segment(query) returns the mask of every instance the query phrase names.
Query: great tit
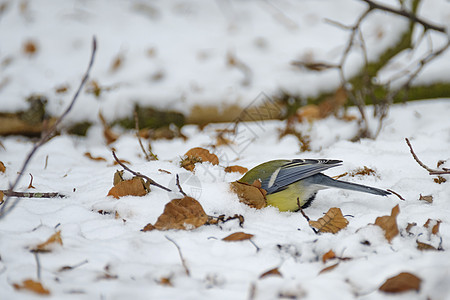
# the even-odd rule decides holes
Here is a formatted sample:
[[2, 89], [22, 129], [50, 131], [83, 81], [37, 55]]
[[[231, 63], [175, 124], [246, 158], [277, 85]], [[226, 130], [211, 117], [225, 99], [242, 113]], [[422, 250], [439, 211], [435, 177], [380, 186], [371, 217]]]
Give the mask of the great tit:
[[331, 178], [321, 173], [323, 171], [333, 167], [340, 166], [343, 162], [339, 160], [317, 159], [294, 159], [292, 160], [274, 160], [263, 163], [250, 170], [238, 181], [249, 184], [253, 184], [255, 180], [260, 181], [261, 187], [267, 192], [266, 196], [267, 204], [276, 207], [281, 211], [296, 211], [300, 209], [299, 205], [303, 208], [307, 208], [311, 204], [319, 190], [325, 189], [331, 187], [363, 192], [384, 196], [391, 194], [390, 192], [380, 189], [354, 183], [340, 181]]

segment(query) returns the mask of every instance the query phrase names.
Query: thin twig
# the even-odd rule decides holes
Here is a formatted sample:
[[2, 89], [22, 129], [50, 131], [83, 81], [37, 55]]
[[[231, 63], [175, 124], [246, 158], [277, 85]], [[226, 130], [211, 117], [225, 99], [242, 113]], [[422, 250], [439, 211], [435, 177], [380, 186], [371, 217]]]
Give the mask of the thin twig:
[[147, 161], [149, 161], [151, 160], [144, 147], [141, 140], [139, 132], [139, 121], [137, 112], [135, 109], [134, 114], [135, 122], [136, 136], [137, 138], [142, 151], [144, 154]]
[[87, 259], [79, 263], [72, 266], [65, 266], [61, 267], [58, 271], [60, 272], [72, 270], [81, 266], [88, 263], [88, 260]]
[[438, 170], [435, 170], [430, 168], [426, 165], [420, 161], [420, 160], [415, 153], [410, 142], [408, 138], [405, 138], [406, 142], [409, 147], [411, 153], [414, 159], [421, 167], [425, 169], [430, 173], [434, 172], [438, 172]]
[[[16, 179], [12, 185], [10, 185], [9, 191], [13, 191], [17, 185], [20, 179], [24, 173], [31, 159], [39, 148], [49, 140], [56, 131], [58, 125], [64, 120], [67, 115], [71, 110], [77, 99], [81, 91], [88, 79], [90, 71], [93, 65], [97, 47], [96, 37], [94, 36], [92, 40], [92, 50], [89, 64], [80, 84], [69, 105], [63, 113], [55, 122], [52, 127], [48, 130], [34, 146], [30, 152], [25, 160], [21, 169], [18, 174], [19, 174]], [[0, 210], [0, 219], [5, 217], [8, 213], [12, 211], [19, 202], [20, 198], [11, 205], [9, 206], [7, 205], [11, 198], [8, 196], [5, 200]]]
[[387, 189], [388, 192], [390, 192], [395, 195], [401, 200], [405, 201], [405, 200], [401, 195], [394, 191], [390, 189]]
[[412, 22], [421, 24], [424, 28], [426, 30], [431, 29], [439, 32], [446, 33], [446, 31], [445, 27], [435, 25], [428, 22], [424, 20], [412, 13], [403, 9], [399, 10], [382, 4], [377, 3], [371, 0], [361, 0], [367, 3], [371, 9], [377, 9], [388, 12], [405, 17], [411, 20]]
[[179, 178], [179, 174], [176, 174], [176, 184], [178, 188], [180, 193], [184, 196], [186, 197], [187, 195], [183, 190], [180, 184]]
[[30, 172], [29, 174], [31, 178], [30, 177], [30, 182], [28, 186], [28, 189], [32, 188], [35, 189], [35, 187], [33, 185], [33, 179], [34, 179], [32, 174]]
[[172, 192], [172, 190], [159, 184], [153, 180], [149, 177], [138, 172], [134, 171], [128, 167], [118, 159], [114, 151], [112, 151], [112, 154], [116, 162], [126, 170], [136, 176], [139, 177], [146, 179], [149, 183], [149, 184], [157, 187], [169, 192]]
[[[297, 205], [299, 208], [299, 210], [304, 218], [305, 218], [309, 225], [310, 222], [310, 219], [305, 213], [302, 208], [301, 204], [300, 203], [299, 197], [297, 197]], [[316, 235], [317, 233], [318, 235], [318, 232], [314, 227], [310, 226], [310, 227]]]
[[4, 193], [5, 196], [13, 197], [32, 198], [62, 198], [66, 197], [66, 196], [57, 192], [19, 192], [7, 190], [0, 190], [0, 191]]
[[38, 252], [36, 251], [34, 252], [33, 253], [35, 257], [37, 272], [37, 277], [38, 281], [41, 281], [41, 270], [40, 261], [38, 256]]
[[186, 275], [190, 276], [190, 272], [186, 264], [185, 259], [184, 259], [180, 248], [178, 244], [173, 240], [167, 236], [165, 236], [167, 240], [168, 240], [173, 243], [176, 247], [178, 251], [182, 264], [183, 267], [185, 271]]

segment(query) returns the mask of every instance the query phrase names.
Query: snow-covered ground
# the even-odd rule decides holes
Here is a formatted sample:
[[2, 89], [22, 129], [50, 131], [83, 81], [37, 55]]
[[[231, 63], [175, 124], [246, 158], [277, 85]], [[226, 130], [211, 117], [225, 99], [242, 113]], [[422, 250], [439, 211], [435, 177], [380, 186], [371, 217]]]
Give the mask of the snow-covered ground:
[[[236, 220], [219, 226], [204, 226], [191, 231], [139, 231], [148, 223], [154, 223], [170, 199], [168, 192], [155, 188], [145, 197], [126, 196], [118, 200], [107, 196], [117, 166], [112, 166], [112, 155], [102, 141], [101, 129], [92, 130], [86, 139], [69, 136], [55, 137], [38, 152], [27, 171], [33, 175], [36, 191], [56, 191], [69, 196], [62, 199], [23, 199], [9, 215], [0, 221], [0, 287], [3, 299], [34, 298], [26, 292], [13, 290], [12, 284], [28, 278], [36, 279], [37, 268], [34, 255], [28, 251], [60, 229], [63, 244], [49, 253], [40, 254], [41, 281], [55, 299], [121, 299], [128, 296], [137, 299], [248, 299], [253, 284], [256, 299], [275, 299], [280, 294], [306, 295], [306, 299], [328, 299], [338, 295], [338, 299], [383, 299], [387, 296], [376, 290], [386, 279], [404, 271], [412, 272], [423, 280], [419, 293], [409, 291], [399, 299], [448, 299], [450, 274], [450, 203], [449, 182], [438, 184], [414, 161], [404, 140], [408, 136], [420, 159], [433, 168], [438, 160], [450, 159], [449, 100], [443, 99], [394, 106], [378, 139], [353, 143], [344, 139], [356, 132], [357, 126], [331, 118], [316, 122], [310, 129], [304, 128], [311, 136], [313, 152], [299, 153], [298, 141], [290, 135], [278, 140], [277, 131], [285, 125], [279, 121], [240, 125], [253, 130], [241, 130], [243, 139], [251, 138], [253, 143], [218, 147], [219, 165], [197, 164], [195, 175], [198, 180], [183, 189], [200, 188], [196, 195], [207, 214], [215, 216], [241, 214], [246, 219], [242, 229]], [[277, 158], [331, 158], [344, 160], [344, 165], [326, 172], [330, 175], [336, 175], [365, 166], [376, 170], [376, 176], [343, 177], [346, 180], [394, 190], [406, 198], [403, 202], [395, 196], [382, 197], [333, 189], [320, 192], [315, 202], [304, 212], [315, 221], [332, 207], [339, 207], [349, 220], [349, 226], [335, 235], [329, 233], [316, 235], [300, 213], [281, 213], [271, 206], [258, 211], [238, 202], [237, 196], [229, 191], [227, 183], [240, 178], [238, 173], [224, 173], [224, 166], [236, 164], [251, 168], [261, 162]], [[134, 170], [144, 173], [165, 186], [169, 186], [176, 173], [183, 174], [187, 171], [179, 167], [180, 157], [190, 148], [200, 146], [207, 148], [216, 138], [215, 128], [227, 128], [227, 124], [209, 125], [201, 132], [196, 126], [185, 126], [182, 131], [189, 139], [159, 140], [151, 144], [160, 161], [147, 162], [143, 159], [135, 136], [131, 133], [123, 135], [112, 145], [120, 158], [128, 160]], [[1, 175], [1, 188], [5, 189], [15, 176], [32, 144], [26, 139], [11, 137], [2, 140], [1, 160], [6, 164], [6, 173]], [[384, 237], [382, 230], [372, 224], [378, 216], [388, 215], [397, 203], [401, 209], [397, 219], [400, 234], [389, 243]], [[350, 258], [328, 273], [318, 274], [322, 269], [338, 261], [321, 262], [322, 255], [332, 249], [337, 256]], [[220, 239], [239, 230], [254, 235], [252, 241], [259, 247], [259, 251], [248, 241], [229, 243]], [[442, 221], [438, 235], [429, 236], [422, 225], [429, 219]], [[444, 251], [421, 251], [416, 248], [416, 240], [439, 247], [440, 237]], [[190, 274], [186, 275], [176, 248], [165, 236], [178, 243]], [[261, 274], [277, 266], [283, 277], [271, 276], [259, 279]], [[94, 161], [83, 156], [85, 152], [106, 158], [108, 162]], [[30, 176], [24, 175], [17, 190], [26, 190]], [[85, 261], [83, 265], [67, 271], [58, 271], [62, 266], [74, 266]], [[420, 194], [433, 196], [432, 204], [419, 199]], [[171, 287], [158, 283], [163, 278], [170, 278]], [[408, 234], [405, 227], [414, 222], [418, 224]], [[109, 215], [98, 214], [99, 210], [114, 212]], [[105, 273], [114, 277], [105, 280]], [[114, 218], [115, 210], [120, 217]]]
[[[146, 224], [155, 222], [173, 195], [154, 187], [147, 196], [115, 199], [107, 196], [117, 169], [99, 124], [90, 128], [86, 137], [63, 135], [53, 138], [37, 152], [17, 187], [17, 191], [60, 192], [68, 197], [45, 199], [22, 199], [11, 213], [0, 220], [0, 299], [35, 299], [38, 295], [12, 287], [28, 279], [39, 280], [50, 293], [51, 299], [281, 299], [387, 299], [388, 295], [377, 290], [385, 280], [402, 272], [410, 272], [423, 279], [419, 291], [390, 296], [400, 299], [450, 299], [450, 190], [448, 181], [440, 184], [414, 161], [404, 139], [409, 138], [419, 158], [433, 169], [439, 160], [449, 160], [440, 167], [450, 167], [450, 99], [442, 99], [394, 105], [377, 140], [348, 141], [357, 133], [358, 125], [331, 117], [311, 123], [298, 124], [297, 129], [311, 138], [311, 152], [301, 152], [295, 136], [277, 137], [286, 124], [281, 121], [263, 121], [239, 124], [233, 144], [216, 146], [217, 129], [232, 128], [233, 124], [211, 124], [202, 129], [192, 125], [181, 128], [187, 139], [160, 140], [151, 142], [159, 161], [146, 162], [133, 132], [124, 132], [112, 145], [120, 158], [130, 162], [129, 166], [166, 186], [174, 186], [175, 174], [180, 174], [185, 192], [193, 191], [207, 214], [212, 216], [241, 214], [245, 219], [243, 227], [235, 220], [219, 225], [203, 226], [191, 231], [176, 230], [140, 232]], [[112, 88], [98, 97], [83, 92], [64, 124], [87, 119], [98, 123], [98, 110], [109, 120], [131, 113], [134, 102], [188, 112], [194, 105], [249, 104], [262, 92], [269, 96], [281, 89], [304, 95], [313, 95], [325, 90], [333, 90], [340, 84], [335, 72], [311, 73], [294, 68], [290, 63], [297, 58], [336, 62], [341, 56], [348, 32], [324, 22], [326, 18], [352, 25], [365, 6], [359, 1], [134, 1], [76, 0], [66, 1], [34, 0], [30, 1], [6, 1], [0, 13], [0, 111], [16, 111], [27, 107], [25, 98], [34, 93], [47, 95], [49, 111], [56, 115], [64, 110], [88, 62], [92, 34], [97, 36], [99, 49], [91, 77], [102, 86]], [[250, 168], [262, 162], [278, 158], [327, 158], [344, 160], [343, 166], [327, 170], [326, 174], [334, 176], [366, 166], [377, 171], [375, 176], [346, 176], [341, 179], [395, 191], [406, 200], [394, 196], [382, 197], [334, 189], [319, 192], [316, 201], [304, 212], [314, 221], [333, 207], [339, 207], [349, 221], [348, 227], [335, 234], [315, 234], [301, 213], [282, 213], [272, 207], [257, 210], [240, 203], [227, 184], [240, 178], [241, 174], [224, 172], [225, 166], [238, 165]], [[363, 26], [370, 58], [374, 57], [394, 41], [407, 24], [404, 19], [384, 13], [374, 13]], [[0, 160], [6, 167], [5, 173], [0, 173], [0, 190], [9, 189], [34, 141], [20, 137], [2, 137], [0, 141]], [[220, 165], [198, 164], [192, 181], [182, 181], [193, 174], [179, 167], [180, 157], [193, 147], [205, 147], [218, 155]], [[421, 15], [437, 24], [449, 26], [450, 2], [422, 0]], [[417, 82], [449, 81], [450, 57], [447, 53], [424, 69]], [[389, 243], [380, 227], [372, 225], [377, 217], [388, 215], [397, 203], [400, 209], [397, 221], [400, 234]], [[44, 242], [57, 231], [61, 232], [62, 245], [54, 245], [51, 252], [38, 254], [39, 267], [31, 249]], [[418, 57], [418, 53], [404, 53], [379, 79], [385, 78]], [[250, 83], [243, 85], [244, 73], [227, 63], [227, 55], [233, 55], [251, 69]], [[254, 235], [251, 241], [226, 242], [221, 239], [239, 230]], [[360, 67], [363, 58], [356, 54], [351, 56], [346, 70], [350, 75]], [[431, 234], [423, 225], [429, 219], [441, 221], [438, 234]], [[442, 42], [436, 34], [424, 40], [420, 51], [426, 52], [432, 40], [434, 48]], [[38, 48], [34, 55], [22, 53], [23, 44], [30, 39]], [[330, 250], [345, 260], [333, 259], [323, 263], [321, 257]], [[444, 249], [422, 251], [417, 249], [417, 241]], [[276, 267], [282, 275], [260, 278], [261, 274]], [[190, 274], [186, 274], [176, 246], [167, 237], [178, 245]], [[119, 54], [122, 65], [112, 72], [111, 65]], [[84, 156], [86, 151], [107, 161], [95, 161]], [[69, 86], [67, 94], [56, 93], [56, 87]], [[339, 262], [336, 268], [319, 274], [320, 270]], [[432, 204], [419, 199], [420, 195], [433, 197]], [[33, 189], [28, 189], [29, 173], [33, 175]], [[396, 6], [398, 1], [382, 1]], [[409, 223], [417, 223], [406, 231]]]

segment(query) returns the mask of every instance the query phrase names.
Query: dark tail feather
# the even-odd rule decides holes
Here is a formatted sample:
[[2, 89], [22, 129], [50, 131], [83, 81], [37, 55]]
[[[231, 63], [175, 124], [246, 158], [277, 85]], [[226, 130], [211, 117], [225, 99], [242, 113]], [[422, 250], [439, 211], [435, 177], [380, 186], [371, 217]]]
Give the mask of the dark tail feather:
[[316, 174], [319, 175], [323, 175], [319, 177], [321, 178], [317, 178], [316, 184], [322, 185], [325, 186], [338, 188], [356, 191], [368, 193], [382, 196], [386, 196], [391, 194], [391, 193], [385, 190], [380, 189], [363, 185], [359, 184], [341, 181], [333, 179], [325, 175], [321, 174]]

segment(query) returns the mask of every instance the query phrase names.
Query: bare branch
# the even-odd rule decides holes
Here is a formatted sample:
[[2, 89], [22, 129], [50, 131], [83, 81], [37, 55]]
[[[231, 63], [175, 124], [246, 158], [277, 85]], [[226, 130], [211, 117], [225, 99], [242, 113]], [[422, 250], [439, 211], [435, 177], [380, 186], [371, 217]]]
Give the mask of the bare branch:
[[[80, 84], [69, 105], [63, 113], [55, 122], [52, 127], [48, 130], [34, 146], [28, 155], [24, 162], [19, 174], [16, 179], [12, 185], [10, 185], [9, 191], [11, 192], [14, 190], [32, 158], [38, 149], [48, 141], [56, 131], [57, 127], [64, 119], [71, 110], [77, 99], [81, 91], [88, 79], [90, 71], [93, 65], [97, 48], [97, 44], [95, 35], [92, 40], [92, 50], [89, 64]], [[12, 205], [8, 206], [8, 204], [11, 198], [9, 195], [5, 200], [0, 210], [0, 219], [5, 217], [18, 203], [20, 199], [17, 199]]]
[[438, 170], [435, 170], [430, 168], [426, 165], [420, 161], [420, 160], [415, 153], [410, 142], [408, 138], [405, 138], [406, 142], [409, 147], [411, 153], [414, 159], [419, 165], [430, 173], [434, 172], [438, 172]]
[[362, 1], [367, 3], [368, 4], [370, 9], [376, 9], [392, 13], [401, 16], [405, 17], [411, 20], [412, 22], [421, 24], [424, 28], [426, 30], [430, 29], [436, 31], [444, 33], [446, 33], [446, 31], [445, 27], [432, 24], [420, 18], [413, 13], [405, 10], [403, 9], [397, 9], [377, 3], [371, 0], [362, 0]]

